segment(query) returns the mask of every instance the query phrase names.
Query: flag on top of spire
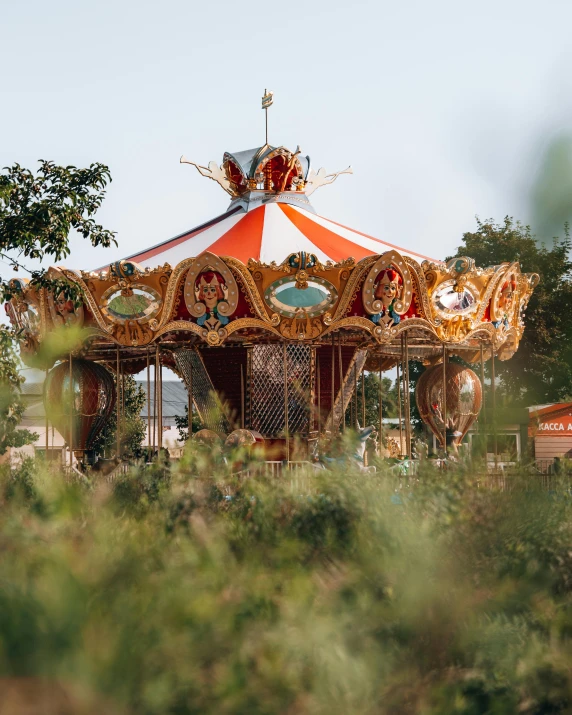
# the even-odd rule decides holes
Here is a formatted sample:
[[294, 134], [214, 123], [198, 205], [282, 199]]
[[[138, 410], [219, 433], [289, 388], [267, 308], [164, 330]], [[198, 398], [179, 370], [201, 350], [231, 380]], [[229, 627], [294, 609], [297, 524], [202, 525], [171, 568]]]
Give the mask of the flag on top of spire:
[[267, 110], [273, 103], [273, 91], [265, 89], [265, 93], [263, 97], [262, 98], [262, 109], [266, 109]]

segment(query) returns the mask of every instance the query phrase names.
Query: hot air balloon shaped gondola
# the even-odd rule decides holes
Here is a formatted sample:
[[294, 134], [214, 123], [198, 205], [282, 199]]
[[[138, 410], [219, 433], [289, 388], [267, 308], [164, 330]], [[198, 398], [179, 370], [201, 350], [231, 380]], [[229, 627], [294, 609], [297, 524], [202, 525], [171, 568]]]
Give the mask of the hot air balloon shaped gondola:
[[[94, 462], [93, 446], [104, 425], [112, 413], [115, 401], [115, 388], [112, 375], [106, 368], [95, 362], [79, 359], [73, 359], [70, 373], [70, 362], [62, 362], [50, 371], [44, 384], [44, 406], [51, 421], [71, 447], [78, 461]], [[70, 381], [72, 388], [70, 393]]]
[[427, 423], [440, 442], [444, 446], [444, 431], [446, 435], [446, 446], [456, 452], [460, 443], [475, 420], [480, 410], [482, 402], [482, 387], [478, 376], [470, 369], [456, 363], [446, 364], [446, 405], [443, 399], [443, 365], [439, 364], [429, 368], [422, 374], [417, 384], [415, 396], [421, 418]]

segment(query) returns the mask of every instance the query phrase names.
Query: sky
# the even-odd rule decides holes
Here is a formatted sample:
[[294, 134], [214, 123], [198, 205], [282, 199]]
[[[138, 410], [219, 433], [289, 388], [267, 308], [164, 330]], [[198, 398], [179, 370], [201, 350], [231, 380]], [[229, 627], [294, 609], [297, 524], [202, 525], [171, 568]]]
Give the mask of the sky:
[[[66, 266], [93, 269], [172, 237], [225, 211], [229, 201], [222, 189], [179, 161], [181, 154], [200, 163], [222, 159], [223, 152], [247, 149], [264, 143], [264, 115], [259, 102], [266, 87], [276, 92], [269, 117], [269, 143], [294, 149], [299, 144], [314, 166], [336, 171], [351, 164], [355, 173], [317, 191], [311, 198], [318, 214], [412, 250], [442, 258], [454, 252], [464, 232], [474, 230], [476, 216], [501, 220], [506, 214], [531, 221], [530, 196], [551, 145], [572, 130], [572, 52], [569, 42], [572, 6], [567, 0], [505, 0], [409, 2], [310, 0], [303, 3], [209, 2], [170, 0], [152, 2], [5, 1], [0, 18], [0, 41], [4, 60], [0, 97], [0, 167], [17, 162], [32, 169], [39, 158], [83, 167], [98, 160], [110, 166], [113, 180], [97, 220], [117, 233], [118, 248], [94, 249], [75, 237]], [[9, 267], [0, 263], [0, 275], [10, 275]]]

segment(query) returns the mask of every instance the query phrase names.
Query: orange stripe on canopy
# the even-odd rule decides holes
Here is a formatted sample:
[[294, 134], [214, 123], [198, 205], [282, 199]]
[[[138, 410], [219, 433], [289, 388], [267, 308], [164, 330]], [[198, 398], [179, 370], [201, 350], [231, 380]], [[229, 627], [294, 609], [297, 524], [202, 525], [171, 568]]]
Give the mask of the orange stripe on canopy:
[[279, 204], [281, 209], [292, 223], [313, 243], [331, 259], [337, 262], [352, 257], [357, 260], [359, 260], [367, 256], [374, 255], [374, 252], [359, 245], [318, 224], [311, 219], [296, 210], [287, 204]]
[[237, 258], [246, 264], [249, 258], [259, 258], [261, 250], [265, 207], [258, 207], [247, 214], [227, 232], [208, 247], [209, 251], [220, 256], [228, 255]]

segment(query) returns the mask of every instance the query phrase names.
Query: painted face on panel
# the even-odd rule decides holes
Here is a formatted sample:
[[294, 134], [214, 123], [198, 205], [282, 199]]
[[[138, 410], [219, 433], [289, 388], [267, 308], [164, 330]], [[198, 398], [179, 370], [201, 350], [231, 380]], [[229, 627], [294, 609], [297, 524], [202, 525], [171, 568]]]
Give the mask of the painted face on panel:
[[74, 305], [72, 301], [65, 298], [63, 292], [58, 295], [58, 296], [55, 302], [55, 306], [57, 311], [62, 317], [66, 318], [69, 314], [74, 312]]
[[223, 286], [225, 285], [223, 279], [219, 274], [212, 271], [207, 271], [199, 276], [196, 283], [196, 287], [198, 290], [198, 300], [204, 303], [208, 311], [211, 312], [215, 309], [219, 301], [224, 299]]
[[380, 278], [377, 284], [375, 292], [375, 297], [381, 300], [385, 310], [388, 310], [392, 305], [395, 299], [399, 298], [401, 294], [402, 278], [398, 272], [390, 268], [385, 270], [380, 274]]
[[220, 303], [225, 300], [225, 295], [227, 288], [223, 278], [220, 273], [210, 270], [208, 270], [198, 276], [195, 282], [195, 290], [197, 301], [202, 302], [206, 308], [206, 313], [197, 319], [198, 324], [212, 330], [217, 330], [220, 326], [228, 323], [228, 317], [219, 314], [217, 308]]

